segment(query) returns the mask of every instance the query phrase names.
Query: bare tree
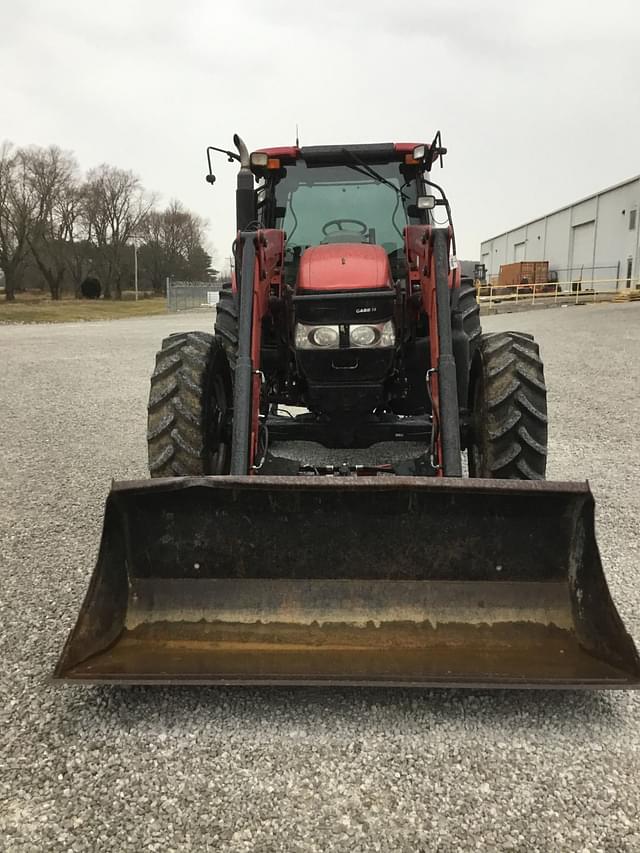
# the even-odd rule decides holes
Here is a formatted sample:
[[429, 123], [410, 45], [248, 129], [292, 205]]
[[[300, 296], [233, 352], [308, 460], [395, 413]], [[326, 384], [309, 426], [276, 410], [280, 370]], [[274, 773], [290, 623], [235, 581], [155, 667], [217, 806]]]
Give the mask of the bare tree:
[[85, 213], [87, 184], [81, 183], [74, 186], [65, 199], [61, 214], [63, 219], [67, 243], [67, 259], [69, 275], [73, 283], [76, 296], [80, 294], [80, 285], [95, 265], [96, 267], [97, 251], [92, 239], [91, 225]]
[[211, 258], [203, 247], [204, 237], [204, 223], [200, 218], [186, 209], [177, 201], [172, 201], [164, 211], [150, 211], [139, 228], [145, 242], [140, 253], [142, 271], [150, 281], [154, 290], [161, 290], [167, 277], [172, 276], [185, 279], [205, 280], [211, 277]]
[[72, 283], [77, 296], [82, 282], [89, 272], [100, 277], [105, 298], [121, 298], [124, 281], [131, 275], [132, 258], [130, 244], [132, 237], [141, 237], [140, 264], [141, 273], [156, 291], [161, 291], [167, 276], [202, 280], [216, 276], [204, 244], [205, 222], [174, 200], [162, 211], [153, 209], [154, 199], [143, 188], [138, 178], [131, 172], [104, 164], [90, 171], [85, 181], [81, 180], [75, 156], [54, 146], [16, 149], [6, 142], [0, 149], [0, 268], [5, 274], [6, 299], [13, 300], [18, 282], [28, 274], [43, 277], [54, 300], [60, 299], [65, 283]]
[[29, 250], [29, 240], [38, 204], [22, 159], [9, 142], [4, 142], [0, 148], [0, 266], [5, 276], [5, 301], [13, 301], [20, 271]]
[[27, 239], [33, 257], [50, 290], [52, 300], [60, 299], [62, 283], [71, 261], [71, 248], [75, 235], [75, 224], [79, 214], [78, 169], [77, 163], [72, 154], [62, 151], [54, 145], [46, 149], [38, 148], [21, 149], [18, 153], [37, 205], [34, 214], [34, 220]]
[[84, 210], [85, 226], [99, 250], [104, 298], [111, 298], [114, 292], [117, 298], [121, 298], [124, 261], [124, 255], [127, 244], [151, 209], [154, 199], [145, 193], [138, 178], [131, 172], [104, 164], [89, 172], [84, 193]]

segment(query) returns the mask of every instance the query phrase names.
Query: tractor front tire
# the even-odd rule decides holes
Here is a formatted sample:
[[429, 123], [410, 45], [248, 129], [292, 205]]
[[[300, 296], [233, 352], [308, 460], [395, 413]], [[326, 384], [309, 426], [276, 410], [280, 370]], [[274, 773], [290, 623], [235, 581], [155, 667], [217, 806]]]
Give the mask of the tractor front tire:
[[471, 387], [472, 435], [468, 451], [469, 472], [471, 477], [508, 479], [541, 480], [545, 478], [547, 455], [547, 412], [546, 389], [543, 366], [538, 346], [530, 335], [514, 332], [484, 334], [479, 342], [479, 347], [473, 367]]
[[229, 473], [230, 449], [226, 434], [226, 420], [231, 407], [231, 374], [225, 352], [218, 340], [203, 331], [173, 334], [163, 341], [161, 350], [157, 353], [155, 370], [152, 375], [148, 409], [148, 427], [147, 436], [149, 469], [151, 477], [197, 476]]
[[480, 307], [477, 300], [477, 292], [472, 280], [463, 277], [460, 284], [457, 307], [462, 317], [462, 325], [469, 342], [470, 364], [472, 362], [480, 342], [482, 333], [480, 318]]
[[238, 308], [236, 298], [229, 284], [219, 292], [219, 299], [216, 310], [215, 331], [216, 338], [221, 342], [227, 357], [232, 373], [235, 369], [237, 359], [238, 339]]

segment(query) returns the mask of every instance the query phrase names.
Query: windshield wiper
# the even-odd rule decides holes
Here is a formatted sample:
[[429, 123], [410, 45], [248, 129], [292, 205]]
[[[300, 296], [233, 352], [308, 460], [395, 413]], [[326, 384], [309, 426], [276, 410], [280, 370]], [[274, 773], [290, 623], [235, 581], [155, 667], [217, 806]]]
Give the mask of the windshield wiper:
[[349, 149], [343, 148], [342, 151], [358, 164], [360, 168], [353, 166], [348, 166], [361, 174], [365, 174], [377, 181], [388, 186], [405, 201], [410, 201], [409, 197], [400, 189], [369, 165], [363, 161]]

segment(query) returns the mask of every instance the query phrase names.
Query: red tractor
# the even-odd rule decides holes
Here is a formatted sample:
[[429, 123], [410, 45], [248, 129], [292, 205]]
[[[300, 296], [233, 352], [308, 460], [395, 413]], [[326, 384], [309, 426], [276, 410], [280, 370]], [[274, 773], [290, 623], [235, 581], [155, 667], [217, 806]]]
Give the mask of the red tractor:
[[[280, 471], [269, 452], [269, 442], [307, 440], [333, 447], [366, 447], [381, 441], [419, 441], [425, 448], [410, 472], [440, 476], [462, 476], [461, 449], [468, 449], [470, 476], [542, 480], [545, 474], [547, 437], [546, 392], [538, 347], [529, 335], [509, 333], [483, 338], [473, 280], [461, 278], [455, 263], [455, 242], [449, 205], [444, 192], [427, 177], [433, 161], [445, 155], [438, 136], [433, 145], [396, 144], [276, 148], [249, 152], [236, 136], [240, 163], [237, 196], [236, 274], [232, 288], [221, 291], [214, 337], [198, 333], [171, 336], [158, 354], [149, 407], [149, 463], [153, 477]], [[281, 406], [303, 407], [305, 412], [293, 417], [278, 412]], [[448, 225], [436, 227], [434, 212], [440, 210]], [[194, 381], [203, 391], [197, 398], [192, 391]]]
[[[87, 597], [56, 671], [63, 678], [88, 681], [231, 683], [321, 683], [492, 686], [632, 686], [640, 682], [640, 659], [609, 595], [594, 537], [592, 496], [586, 484], [544, 483], [547, 454], [547, 412], [544, 374], [538, 347], [530, 335], [514, 332], [482, 335], [473, 281], [459, 276], [449, 202], [429, 173], [446, 153], [438, 133], [431, 145], [407, 143], [259, 149], [251, 154], [236, 136], [237, 153], [210, 147], [239, 162], [234, 281], [220, 293], [214, 335], [198, 331], [169, 336], [157, 355], [148, 408], [149, 481], [115, 484], [108, 499], [100, 554]], [[274, 443], [300, 439], [347, 450], [390, 441], [410, 441], [421, 449], [409, 462], [358, 467], [350, 464], [314, 466], [269, 452]], [[469, 477], [463, 477], [462, 452], [466, 450]]]

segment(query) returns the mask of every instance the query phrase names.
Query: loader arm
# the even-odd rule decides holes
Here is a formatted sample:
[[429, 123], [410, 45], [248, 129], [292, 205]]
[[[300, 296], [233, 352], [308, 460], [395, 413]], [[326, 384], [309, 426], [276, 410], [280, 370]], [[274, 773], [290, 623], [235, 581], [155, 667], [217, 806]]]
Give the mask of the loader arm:
[[437, 476], [462, 477], [456, 366], [452, 343], [450, 286], [458, 286], [457, 271], [449, 271], [449, 252], [451, 241], [451, 230], [418, 225], [405, 227], [405, 242], [409, 272], [409, 289], [413, 289], [414, 284], [419, 284], [421, 292], [423, 309], [428, 319], [431, 369], [426, 378], [433, 411], [433, 454]]
[[235, 375], [233, 406], [234, 411], [231, 459], [231, 475], [253, 474], [258, 448], [261, 383], [260, 358], [262, 321], [267, 312], [269, 296], [274, 287], [279, 294], [282, 284], [281, 272], [284, 247], [284, 232], [276, 229], [265, 229], [260, 231], [240, 232], [237, 239], [237, 257], [241, 258], [240, 274], [237, 279], [239, 304], [238, 353]]

